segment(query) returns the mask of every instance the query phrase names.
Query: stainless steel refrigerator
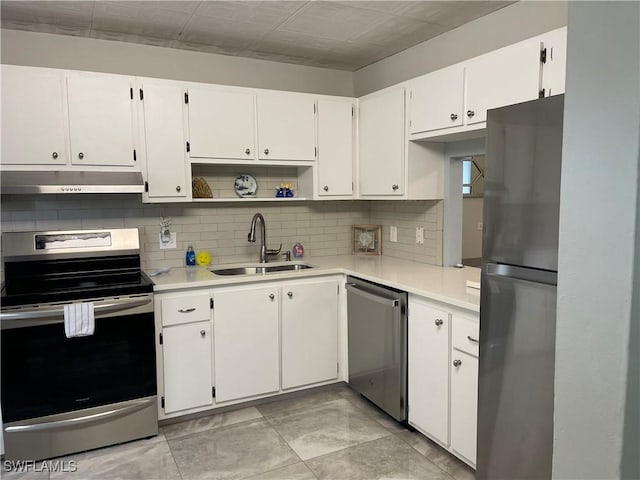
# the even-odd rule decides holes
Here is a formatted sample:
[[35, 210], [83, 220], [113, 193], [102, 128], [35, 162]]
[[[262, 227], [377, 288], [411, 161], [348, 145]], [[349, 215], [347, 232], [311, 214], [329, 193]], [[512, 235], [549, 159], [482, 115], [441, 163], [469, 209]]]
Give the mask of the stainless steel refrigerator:
[[553, 431], [555, 330], [560, 183], [564, 95], [560, 95], [488, 111], [484, 206], [483, 258], [481, 289], [477, 459], [477, 478], [495, 480], [532, 479], [551, 479]]

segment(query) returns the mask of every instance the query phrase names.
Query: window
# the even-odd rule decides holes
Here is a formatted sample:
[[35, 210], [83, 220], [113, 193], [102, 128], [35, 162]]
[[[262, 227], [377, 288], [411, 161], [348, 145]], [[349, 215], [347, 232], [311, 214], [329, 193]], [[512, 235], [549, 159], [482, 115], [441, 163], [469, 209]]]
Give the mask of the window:
[[484, 189], [484, 155], [478, 155], [476, 156], [467, 158], [462, 160], [462, 194], [465, 196], [482, 196]]

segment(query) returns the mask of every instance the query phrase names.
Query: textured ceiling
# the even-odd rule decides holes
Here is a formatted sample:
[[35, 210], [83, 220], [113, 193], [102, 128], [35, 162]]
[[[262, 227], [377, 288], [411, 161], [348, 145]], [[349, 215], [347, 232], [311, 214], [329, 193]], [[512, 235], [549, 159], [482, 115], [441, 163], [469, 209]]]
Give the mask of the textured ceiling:
[[143, 44], [353, 71], [443, 33], [512, 3], [501, 1], [353, 1], [2, 1], [0, 11], [2, 28], [70, 35]]

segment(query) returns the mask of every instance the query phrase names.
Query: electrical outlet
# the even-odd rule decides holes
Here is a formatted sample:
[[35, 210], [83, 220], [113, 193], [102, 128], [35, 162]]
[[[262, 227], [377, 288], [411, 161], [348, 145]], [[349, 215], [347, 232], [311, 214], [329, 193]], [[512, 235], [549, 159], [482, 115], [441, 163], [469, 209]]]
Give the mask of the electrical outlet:
[[177, 233], [175, 232], [171, 232], [170, 235], [170, 240], [166, 241], [163, 241], [163, 236], [160, 232], [159, 234], [159, 241], [160, 249], [176, 249], [177, 247]]
[[390, 242], [397, 242], [397, 226], [390, 226]]
[[424, 228], [422, 227], [416, 227], [416, 244], [424, 244]]
[[477, 225], [477, 230], [482, 231], [483, 229], [483, 222], [478, 222]]

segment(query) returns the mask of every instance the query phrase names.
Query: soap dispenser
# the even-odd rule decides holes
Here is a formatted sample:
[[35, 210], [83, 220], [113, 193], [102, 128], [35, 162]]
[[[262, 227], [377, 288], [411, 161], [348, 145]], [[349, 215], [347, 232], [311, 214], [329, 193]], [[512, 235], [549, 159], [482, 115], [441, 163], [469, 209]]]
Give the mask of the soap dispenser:
[[185, 261], [186, 265], [189, 266], [195, 266], [196, 264], [196, 256], [192, 246], [188, 246], [188, 248], [186, 252]]

